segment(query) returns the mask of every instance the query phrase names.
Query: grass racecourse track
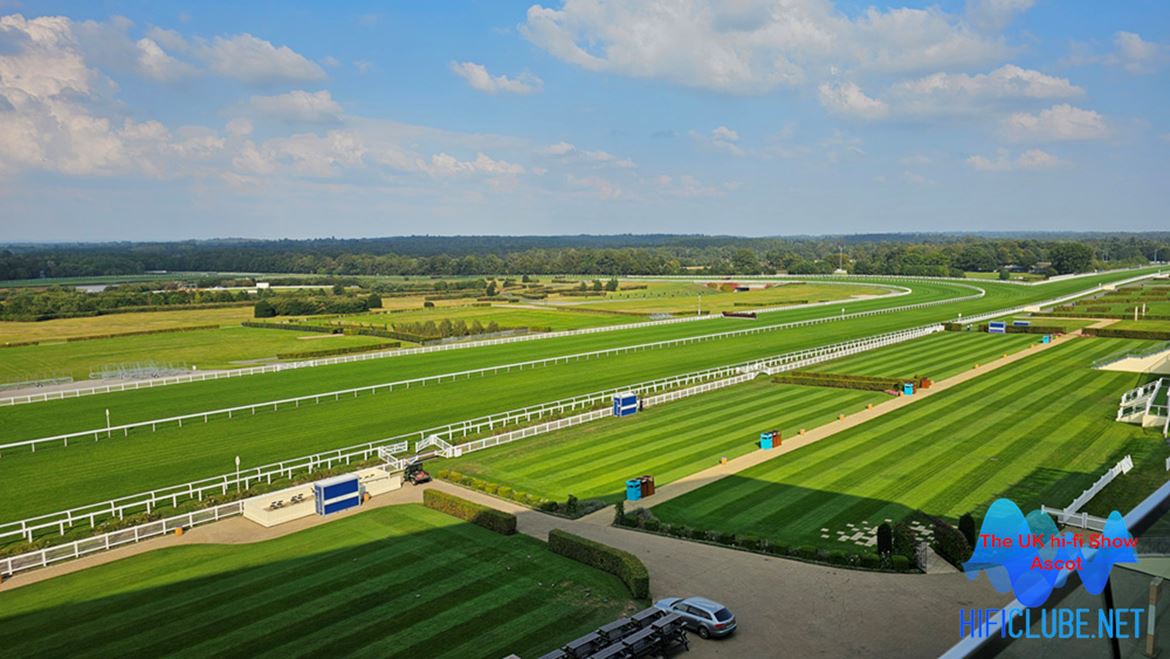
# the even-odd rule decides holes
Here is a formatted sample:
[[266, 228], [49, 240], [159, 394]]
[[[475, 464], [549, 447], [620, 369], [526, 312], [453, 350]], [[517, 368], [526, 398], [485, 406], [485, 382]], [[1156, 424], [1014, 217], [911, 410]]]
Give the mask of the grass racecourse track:
[[0, 382], [29, 380], [43, 373], [67, 374], [78, 380], [88, 379], [91, 369], [115, 366], [122, 363], [153, 362], [195, 366], [202, 370], [253, 365], [238, 363], [247, 360], [274, 359], [278, 353], [293, 353], [382, 344], [388, 340], [373, 337], [336, 335], [307, 332], [235, 327], [122, 337], [66, 343], [0, 348]]
[[754, 450], [761, 431], [778, 429], [787, 437], [795, 436], [800, 428], [810, 428], [833, 421], [838, 414], [854, 412], [889, 397], [884, 393], [773, 384], [761, 377], [755, 381], [705, 394], [679, 402], [649, 408], [631, 417], [606, 419], [442, 462], [440, 466], [531, 494], [562, 501], [571, 493], [581, 499], [598, 498], [612, 503], [624, 497], [624, 480], [652, 473], [658, 486], [717, 464], [721, 457], [733, 458]]
[[[682, 346], [650, 350], [395, 391], [225, 419], [134, 432], [127, 438], [72, 443], [68, 448], [46, 446], [36, 452], [6, 451], [0, 461], [0, 523], [229, 472], [238, 454], [246, 467], [354, 444], [548, 400], [930, 322], [983, 310], [1061, 294], [1075, 282], [1078, 289], [1096, 283], [1088, 279], [1060, 283], [1063, 288], [999, 286], [986, 299]], [[52, 402], [0, 408], [0, 438], [10, 441], [104, 426], [104, 409], [111, 409], [114, 424], [144, 419], [482, 366], [613, 345], [620, 345], [824, 315], [826, 308], [778, 312], [758, 321], [715, 320], [387, 359]], [[913, 282], [918, 299], [943, 299], [966, 292], [942, 282]], [[850, 304], [851, 311], [913, 301], [914, 295], [886, 300], [872, 300]]]
[[852, 550], [836, 534], [852, 530], [846, 525], [873, 526], [888, 518], [896, 521], [917, 510], [954, 520], [965, 512], [981, 513], [995, 498], [1009, 497], [1025, 510], [1067, 504], [1128, 452], [1138, 467], [1115, 483], [1124, 483], [1132, 500], [1111, 499], [1123, 511], [1165, 480], [1163, 462], [1168, 452], [1158, 433], [1113, 421], [1119, 395], [1139, 381], [1139, 375], [1091, 370], [1090, 363], [1119, 349], [1139, 349], [1150, 342], [1107, 339], [1076, 339], [796, 451], [718, 481], [652, 508], [662, 521], [712, 530], [759, 535], [779, 542]]
[[437, 323], [444, 319], [463, 320], [468, 323], [478, 320], [483, 325], [494, 321], [502, 328], [530, 327], [535, 328], [548, 328], [554, 331], [569, 330], [629, 323], [646, 320], [622, 314], [584, 313], [552, 307], [544, 308], [532, 308], [527, 302], [509, 305], [499, 304], [483, 307], [475, 306], [441, 307], [394, 312], [375, 312], [338, 317], [334, 316], [309, 317], [305, 322], [320, 324], [331, 322], [370, 324], [379, 327], [396, 324], [433, 321]]
[[1012, 354], [1041, 342], [1040, 336], [1025, 334], [994, 335], [980, 332], [941, 332], [927, 337], [855, 355], [805, 369], [814, 372], [898, 378], [926, 377], [936, 381], [950, 377], [980, 364], [990, 363], [1006, 354]]
[[378, 508], [270, 541], [244, 545], [194, 545], [158, 550], [0, 593], [0, 644], [6, 657], [62, 656], [81, 657], [158, 656], [287, 657], [291, 656], [436, 657], [497, 659], [513, 652], [532, 658], [614, 619], [634, 606], [619, 579], [548, 551], [544, 543], [522, 535], [502, 536], [418, 505]]
[[[650, 283], [650, 290], [632, 290], [610, 295], [603, 299], [584, 298], [582, 303], [571, 302], [571, 297], [557, 299], [560, 304], [571, 304], [576, 308], [643, 313], [691, 313], [697, 309], [698, 297], [702, 296], [702, 309], [713, 313], [748, 310], [745, 305], [767, 306], [848, 299], [857, 296], [878, 296], [890, 293], [890, 289], [876, 286], [846, 285], [829, 283], [821, 284], [789, 283], [765, 289], [740, 292], [724, 292], [699, 284], [679, 282], [663, 284]], [[656, 291], [656, 286], [666, 287], [666, 290]]]

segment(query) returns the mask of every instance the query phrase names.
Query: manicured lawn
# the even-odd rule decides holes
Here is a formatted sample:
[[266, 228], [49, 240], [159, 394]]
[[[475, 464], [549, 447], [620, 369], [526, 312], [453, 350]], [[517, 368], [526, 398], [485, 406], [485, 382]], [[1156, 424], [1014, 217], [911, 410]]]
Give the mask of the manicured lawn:
[[[1026, 511], [1044, 504], [1063, 507], [1128, 452], [1139, 466], [1161, 465], [1169, 452], [1158, 434], [1113, 420], [1119, 395], [1136, 383], [1138, 375], [1090, 370], [1092, 361], [1117, 349], [1118, 340], [1077, 339], [802, 449], [714, 483], [652, 509], [661, 520], [700, 528], [764, 536], [779, 542], [852, 550], [857, 546], [838, 540], [838, 533], [853, 533], [852, 527], [871, 527], [888, 518], [897, 521], [916, 509], [953, 520], [965, 512], [981, 513], [996, 497], [1010, 497]], [[1113, 501], [1123, 510], [1141, 499], [1135, 491], [1130, 501]], [[1133, 341], [1132, 349], [1149, 343]]]
[[69, 375], [78, 380], [88, 379], [91, 370], [113, 367], [117, 365], [148, 362], [175, 365], [181, 368], [197, 367], [202, 370], [248, 366], [251, 360], [271, 360], [281, 353], [297, 353], [355, 346], [379, 345], [388, 340], [379, 338], [237, 327], [118, 337], [63, 343], [0, 348], [0, 382], [12, 382], [42, 378], [57, 374]]
[[0, 643], [6, 657], [63, 656], [322, 656], [497, 658], [513, 653], [535, 657], [637, 607], [618, 578], [549, 552], [544, 543], [524, 536], [503, 536], [414, 504], [371, 510], [275, 540], [249, 545], [194, 545], [155, 551], [0, 594]]
[[1137, 321], [1129, 320], [1123, 320], [1109, 326], [1109, 329], [1140, 330], [1145, 331], [1170, 332], [1170, 320], [1159, 321], [1157, 320], [1141, 320]]
[[510, 305], [442, 307], [389, 313], [379, 312], [340, 317], [322, 317], [307, 322], [319, 322], [338, 321], [346, 323], [367, 324], [382, 327], [398, 324], [432, 321], [439, 322], [444, 319], [457, 320], [461, 319], [468, 323], [478, 320], [483, 326], [494, 320], [501, 328], [529, 327], [535, 329], [567, 330], [637, 322], [644, 319], [623, 315], [574, 312], [569, 308], [536, 309], [518, 303]]
[[777, 429], [790, 438], [801, 429], [829, 423], [842, 413], [851, 413], [888, 397], [881, 393], [772, 384], [763, 378], [749, 383], [645, 409], [631, 417], [610, 418], [444, 461], [442, 467], [542, 497], [564, 501], [570, 493], [581, 499], [597, 498], [612, 502], [624, 497], [624, 480], [651, 473], [657, 484], [664, 484], [719, 463], [721, 457], [731, 458], [754, 451], [761, 431]]
[[208, 325], [238, 325], [242, 321], [253, 319], [253, 309], [249, 306], [238, 306], [221, 308], [113, 314], [93, 317], [59, 319], [35, 322], [0, 321], [0, 343], [13, 342], [62, 340], [70, 337], [99, 335], [159, 329]]
[[1039, 335], [1017, 334], [995, 335], [977, 332], [942, 332], [926, 337], [807, 368], [808, 371], [884, 377], [908, 378], [919, 376], [941, 380], [972, 368], [977, 364], [985, 364], [1040, 343], [1041, 339]]
[[745, 310], [750, 308], [835, 300], [844, 300], [863, 295], [878, 296], [892, 293], [889, 288], [870, 285], [815, 284], [797, 283], [781, 285], [765, 289], [741, 292], [724, 292], [702, 285], [681, 283], [664, 290], [651, 288], [643, 291], [632, 290], [604, 300], [590, 301], [581, 307], [602, 310], [636, 311], [642, 313], [693, 313], [701, 295], [703, 311], [713, 312]]

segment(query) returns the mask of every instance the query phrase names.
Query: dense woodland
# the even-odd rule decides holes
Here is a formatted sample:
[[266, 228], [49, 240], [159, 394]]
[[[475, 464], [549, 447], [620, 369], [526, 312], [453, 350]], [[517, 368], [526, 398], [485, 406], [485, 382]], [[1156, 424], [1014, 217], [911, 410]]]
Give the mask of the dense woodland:
[[497, 274], [587, 273], [612, 275], [675, 274], [698, 269], [713, 275], [785, 272], [800, 274], [830, 273], [840, 265], [852, 273], [936, 276], [960, 276], [964, 271], [1031, 270], [1048, 263], [1042, 274], [1058, 274], [1141, 263], [1170, 256], [1170, 233], [1014, 236], [955, 236], [910, 234], [801, 238], [751, 238], [665, 235], [514, 237], [469, 236], [455, 237], [412, 237], [352, 240], [264, 241], [207, 241], [58, 245], [10, 245], [0, 249], [0, 280], [55, 277], [139, 274], [152, 271], [192, 271], [298, 273], [350, 276], [361, 275], [447, 276]]

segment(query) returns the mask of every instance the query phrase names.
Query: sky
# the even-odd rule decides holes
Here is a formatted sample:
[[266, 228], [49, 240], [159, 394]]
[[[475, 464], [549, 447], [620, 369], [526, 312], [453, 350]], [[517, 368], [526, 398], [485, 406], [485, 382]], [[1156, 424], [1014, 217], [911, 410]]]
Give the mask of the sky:
[[392, 2], [0, 2], [0, 242], [150, 240], [226, 237], [281, 238], [475, 234], [679, 233], [771, 235], [939, 231], [1166, 230], [1170, 177], [1170, 4], [1164, 1], [994, 0], [880, 4], [818, 0], [597, 0]]

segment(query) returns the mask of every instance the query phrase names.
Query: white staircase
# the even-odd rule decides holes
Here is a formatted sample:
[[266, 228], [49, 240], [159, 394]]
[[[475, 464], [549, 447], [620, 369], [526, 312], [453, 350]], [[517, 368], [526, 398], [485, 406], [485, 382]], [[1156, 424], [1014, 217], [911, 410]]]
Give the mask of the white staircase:
[[1167, 398], [1170, 393], [1170, 378], [1161, 378], [1131, 390], [1122, 395], [1117, 413], [1116, 420], [1121, 422], [1138, 424], [1145, 428], [1161, 426], [1165, 437], [1170, 430], [1170, 415]]

